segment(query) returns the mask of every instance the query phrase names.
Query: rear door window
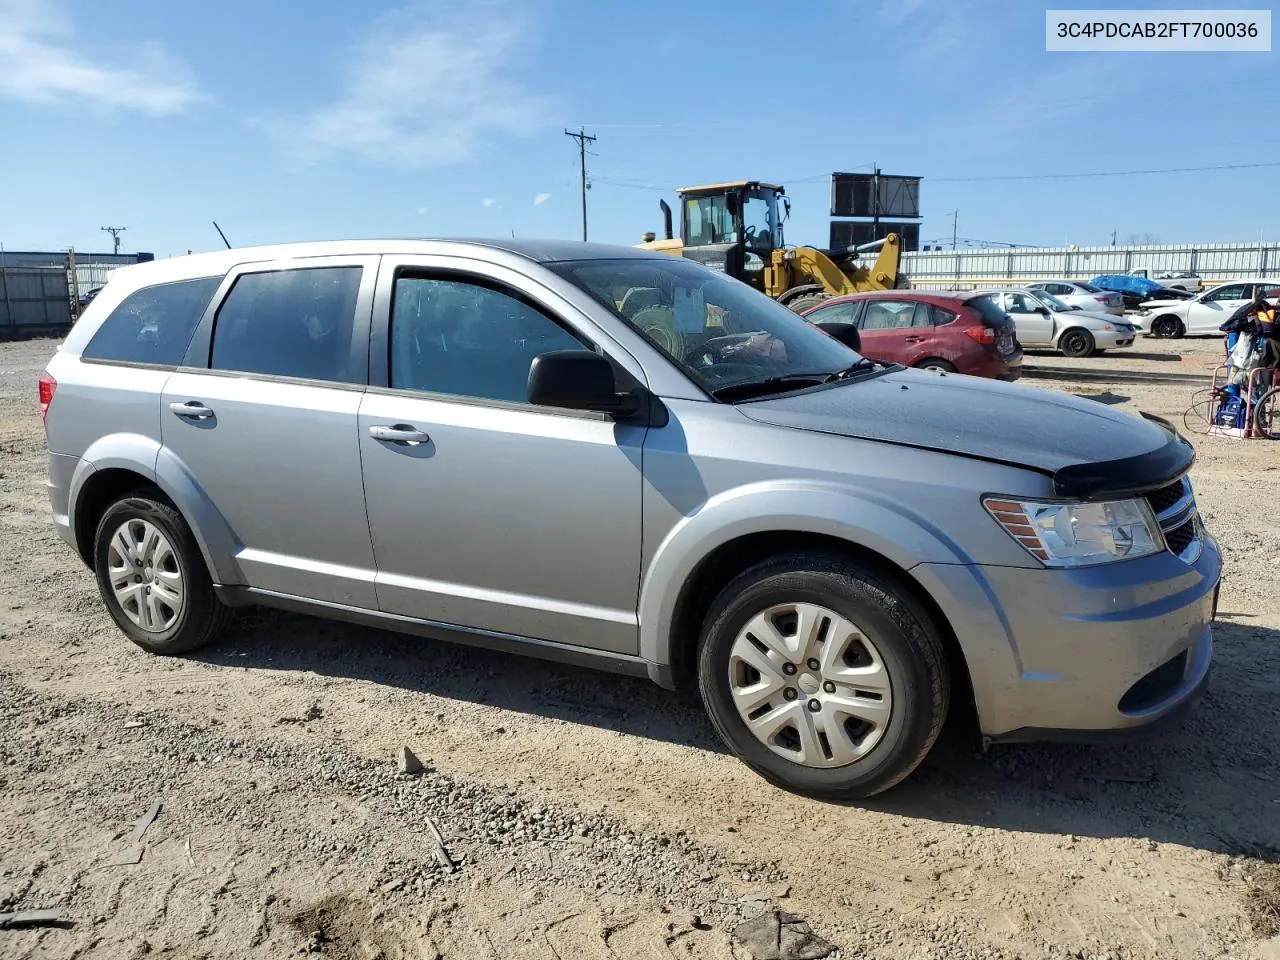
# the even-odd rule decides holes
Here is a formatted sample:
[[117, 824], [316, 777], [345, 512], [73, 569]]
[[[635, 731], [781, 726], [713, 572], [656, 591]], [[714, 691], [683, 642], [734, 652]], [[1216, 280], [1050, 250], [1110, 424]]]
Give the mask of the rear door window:
[[214, 327], [210, 366], [216, 370], [337, 382], [362, 383], [366, 378], [368, 368], [353, 357], [352, 342], [356, 303], [363, 268], [357, 266], [290, 269], [240, 275], [218, 310]]
[[806, 315], [805, 319], [812, 323], [818, 324], [841, 323], [853, 323], [859, 305], [859, 301], [849, 301], [821, 307]]
[[222, 279], [218, 276], [156, 285], [138, 290], [126, 297], [107, 317], [82, 351], [82, 358], [92, 360], [174, 366], [182, 363], [195, 328]]
[[858, 326], [862, 331], [901, 329], [908, 328], [913, 325], [917, 303], [913, 301], [891, 300], [877, 300], [868, 302]]

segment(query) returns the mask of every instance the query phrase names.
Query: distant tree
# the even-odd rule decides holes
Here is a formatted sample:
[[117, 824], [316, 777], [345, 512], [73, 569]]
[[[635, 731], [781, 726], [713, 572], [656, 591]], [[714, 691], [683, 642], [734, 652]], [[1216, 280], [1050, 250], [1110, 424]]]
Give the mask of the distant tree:
[[1160, 243], [1159, 238], [1152, 234], [1147, 233], [1141, 234], [1133, 234], [1128, 237], [1126, 241], [1126, 245], [1155, 245]]

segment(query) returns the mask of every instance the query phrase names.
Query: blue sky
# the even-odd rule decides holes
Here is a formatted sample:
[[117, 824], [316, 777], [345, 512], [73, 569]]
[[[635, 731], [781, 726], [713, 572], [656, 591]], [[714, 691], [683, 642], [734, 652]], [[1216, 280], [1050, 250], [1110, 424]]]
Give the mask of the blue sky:
[[960, 237], [1021, 243], [1102, 243], [1146, 235], [1165, 243], [1280, 238], [1280, 167], [1093, 179], [967, 181], [954, 178], [1187, 167], [1280, 161], [1280, 71], [1274, 54], [1046, 53], [1043, 5], [1016, 0], [832, 0], [788, 7], [760, 0], [611, 3], [582, 0], [452, 0], [175, 3], [171, 0], [0, 0], [0, 240], [7, 249], [110, 249], [101, 225], [126, 224], [122, 248], [171, 255], [221, 246], [210, 221], [216, 219], [234, 244], [348, 237], [472, 235], [578, 237], [580, 230], [576, 145], [562, 131], [582, 124], [600, 139], [591, 147], [591, 239], [630, 244], [660, 225], [657, 201], [679, 185], [733, 178], [780, 179], [793, 199], [789, 241], [826, 245], [831, 171], [867, 169], [920, 176], [924, 239], [951, 236], [951, 211], [958, 210]]

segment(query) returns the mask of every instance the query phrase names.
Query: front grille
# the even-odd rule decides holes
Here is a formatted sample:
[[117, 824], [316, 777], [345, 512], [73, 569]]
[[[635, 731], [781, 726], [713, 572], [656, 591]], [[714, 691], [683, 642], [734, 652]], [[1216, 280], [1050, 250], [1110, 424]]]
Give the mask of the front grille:
[[1158, 515], [1175, 505], [1186, 493], [1184, 481], [1180, 480], [1146, 495], [1153, 511]]
[[1139, 712], [1158, 705], [1177, 690], [1185, 674], [1188, 653], [1184, 651], [1138, 680], [1124, 695], [1119, 702], [1118, 706], [1121, 711], [1128, 713]]
[[1193, 562], [1199, 557], [1199, 546], [1197, 520], [1198, 515], [1191, 486], [1185, 477], [1173, 483], [1147, 494], [1148, 503], [1155, 514], [1170, 551], [1187, 562]]
[[1195, 536], [1194, 522], [1189, 521], [1174, 529], [1165, 533], [1166, 542], [1173, 553], [1181, 555], [1191, 544]]

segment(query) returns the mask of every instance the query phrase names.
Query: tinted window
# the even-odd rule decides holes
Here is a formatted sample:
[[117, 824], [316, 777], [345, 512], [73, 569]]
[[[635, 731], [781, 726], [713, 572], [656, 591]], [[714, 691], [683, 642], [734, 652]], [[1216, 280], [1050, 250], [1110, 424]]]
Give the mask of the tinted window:
[[816, 324], [839, 323], [853, 323], [858, 304], [855, 300], [822, 307], [807, 314], [804, 319]]
[[1248, 295], [1246, 292], [1246, 285], [1242, 284], [1228, 284], [1216, 288], [1204, 298], [1209, 301], [1220, 301], [1246, 299]]
[[181, 364], [196, 326], [221, 280], [219, 276], [152, 286], [139, 290], [130, 295], [112, 311], [83, 350], [82, 356], [91, 359], [173, 365]]
[[352, 364], [352, 335], [361, 268], [356, 265], [243, 274], [238, 278], [219, 310], [214, 328], [211, 363], [213, 369], [341, 382], [364, 382], [366, 370], [359, 364]]
[[511, 402], [526, 402], [528, 377], [533, 358], [547, 351], [590, 348], [542, 312], [513, 295], [463, 281], [400, 276], [395, 282], [391, 323], [391, 387]]
[[989, 296], [983, 295], [966, 300], [965, 305], [979, 314], [987, 326], [997, 327], [1006, 325], [1005, 313]]
[[931, 306], [932, 322], [936, 325], [944, 325], [953, 322], [956, 318], [956, 313], [934, 305]]

